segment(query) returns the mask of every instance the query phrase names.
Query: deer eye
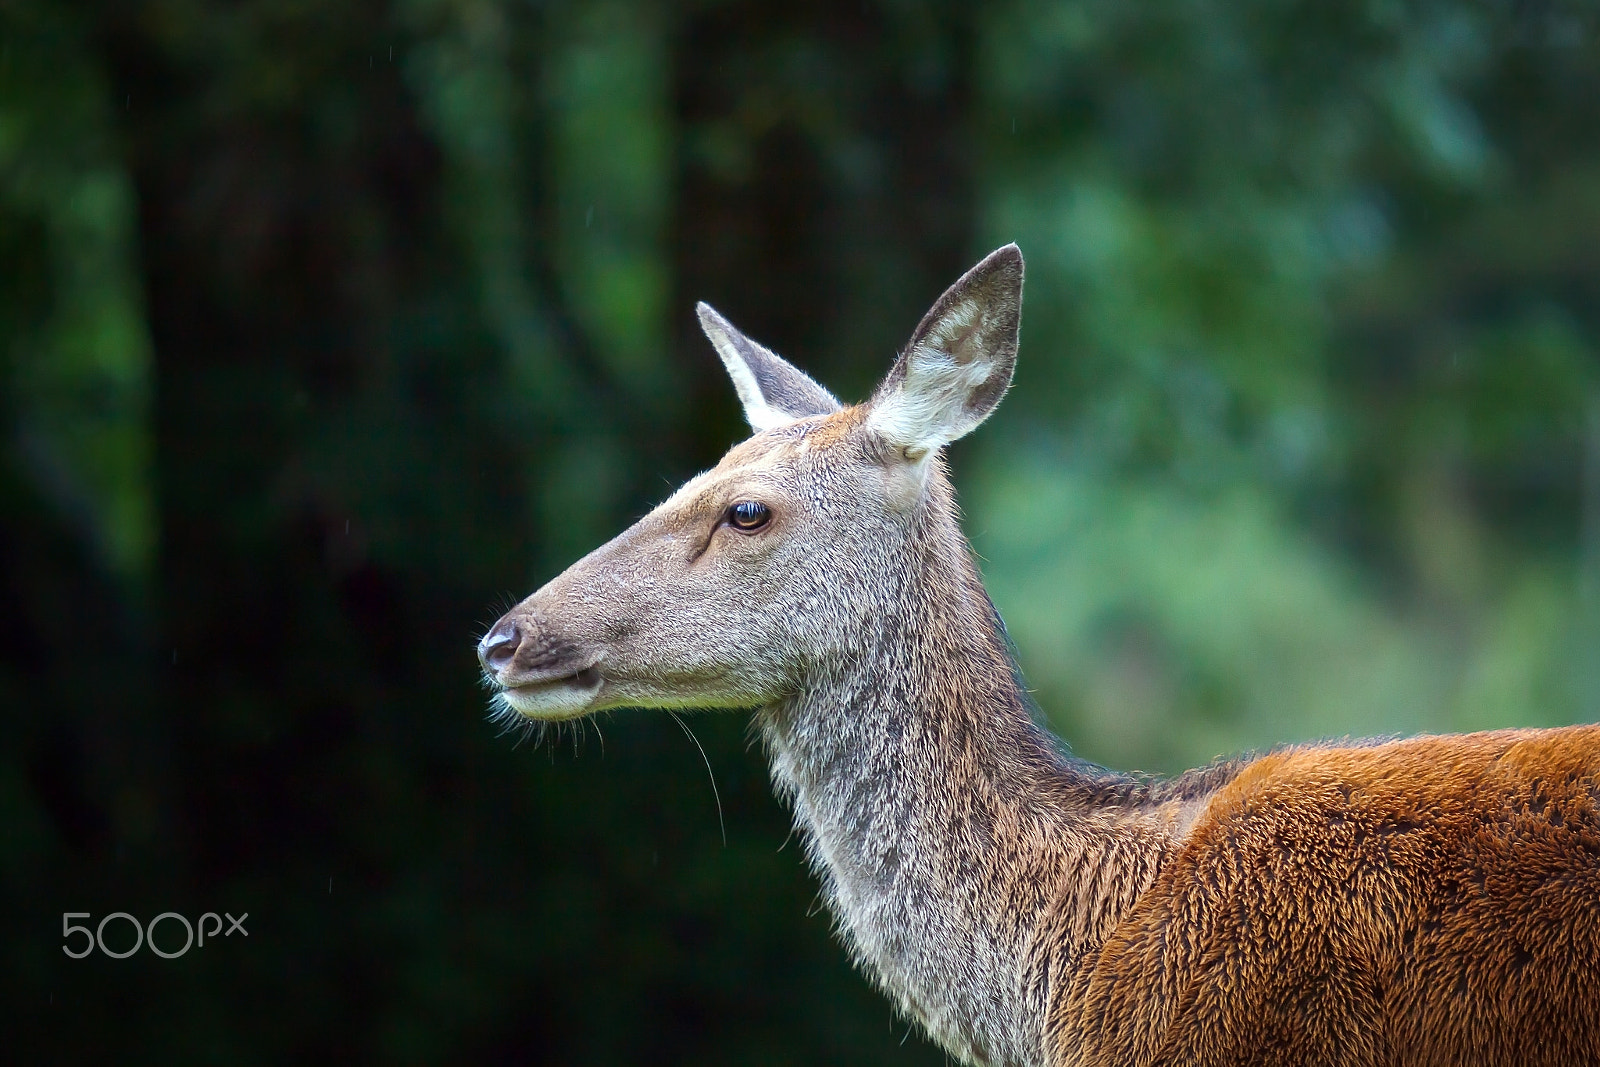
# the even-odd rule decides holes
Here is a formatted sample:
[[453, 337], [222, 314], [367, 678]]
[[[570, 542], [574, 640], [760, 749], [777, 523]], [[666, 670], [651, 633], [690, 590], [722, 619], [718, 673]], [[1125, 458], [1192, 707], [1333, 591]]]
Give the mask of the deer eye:
[[763, 527], [770, 521], [772, 511], [765, 505], [755, 501], [741, 501], [730, 506], [727, 513], [727, 522], [738, 530], [752, 532]]

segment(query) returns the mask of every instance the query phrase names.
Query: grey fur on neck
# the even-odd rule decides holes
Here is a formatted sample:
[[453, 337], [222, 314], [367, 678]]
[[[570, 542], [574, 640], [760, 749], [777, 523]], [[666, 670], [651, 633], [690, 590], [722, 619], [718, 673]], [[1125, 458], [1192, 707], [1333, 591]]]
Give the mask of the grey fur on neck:
[[[1154, 878], [1185, 819], [1178, 793], [1071, 760], [1033, 723], [999, 622], [956, 525], [947, 482], [939, 470], [908, 543], [895, 556], [907, 562], [897, 582], [897, 612], [875, 619], [859, 656], [808, 677], [801, 692], [765, 710], [760, 719], [777, 790], [791, 799], [810, 863], [822, 879], [825, 898], [857, 962], [931, 1037], [972, 1064], [1042, 1065], [1049, 987], [1064, 982]], [[953, 660], [968, 668], [951, 674]]]

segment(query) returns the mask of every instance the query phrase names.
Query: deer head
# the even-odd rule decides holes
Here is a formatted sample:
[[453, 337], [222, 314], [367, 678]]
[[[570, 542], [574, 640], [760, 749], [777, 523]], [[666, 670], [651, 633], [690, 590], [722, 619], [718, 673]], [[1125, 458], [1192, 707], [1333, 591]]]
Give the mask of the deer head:
[[797, 368], [747, 337], [706, 304], [697, 306], [701, 324], [727, 369], [755, 434], [612, 541], [592, 552], [505, 614], [480, 641], [478, 655], [499, 705], [531, 720], [564, 720], [615, 707], [744, 708], [772, 705], [863, 653], [906, 594], [932, 501], [949, 501], [939, 449], [975, 428], [994, 410], [1010, 383], [1017, 349], [1024, 264], [1019, 249], [1010, 244], [986, 257], [935, 302], [869, 402], [847, 407]]

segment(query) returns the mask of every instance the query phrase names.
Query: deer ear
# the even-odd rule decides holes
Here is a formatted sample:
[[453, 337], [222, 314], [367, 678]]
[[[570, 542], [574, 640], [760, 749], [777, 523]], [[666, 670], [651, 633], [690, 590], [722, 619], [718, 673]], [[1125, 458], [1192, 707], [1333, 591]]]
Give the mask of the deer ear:
[[841, 403], [808, 376], [777, 355], [744, 335], [709, 305], [701, 301], [696, 308], [701, 325], [726, 367], [752, 428], [758, 433], [810, 416], [841, 411]]
[[1015, 244], [1009, 244], [986, 257], [945, 292], [923, 318], [905, 349], [871, 400], [867, 425], [913, 462], [976, 428], [998, 404], [1010, 384], [1017, 352], [1024, 267], [1022, 255]]

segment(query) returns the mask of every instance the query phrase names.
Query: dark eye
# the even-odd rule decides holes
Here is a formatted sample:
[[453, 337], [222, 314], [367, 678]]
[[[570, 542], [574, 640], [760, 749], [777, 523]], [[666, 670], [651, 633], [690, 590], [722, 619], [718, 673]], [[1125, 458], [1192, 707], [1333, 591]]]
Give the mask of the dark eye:
[[740, 531], [750, 532], [760, 529], [770, 521], [771, 511], [767, 506], [755, 501], [741, 501], [730, 506], [727, 513], [727, 522]]

